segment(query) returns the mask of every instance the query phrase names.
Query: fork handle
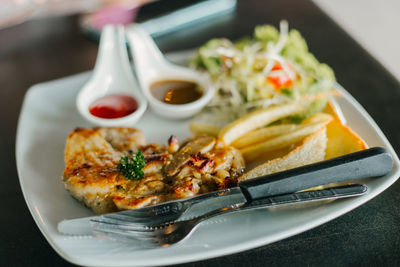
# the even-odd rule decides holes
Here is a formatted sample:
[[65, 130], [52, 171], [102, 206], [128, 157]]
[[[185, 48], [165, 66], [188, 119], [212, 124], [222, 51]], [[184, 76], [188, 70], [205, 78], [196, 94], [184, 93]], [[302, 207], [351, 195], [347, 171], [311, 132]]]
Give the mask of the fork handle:
[[372, 148], [353, 153], [312, 164], [280, 172], [245, 181], [238, 183], [248, 202], [271, 196], [290, 193], [321, 185], [339, 182], [349, 182], [360, 178], [379, 177], [388, 174], [391, 170], [393, 166], [393, 160], [391, 154], [383, 148], [379, 147]]
[[[339, 186], [321, 190], [299, 192], [261, 198], [248, 203], [239, 203], [219, 209], [211, 211], [198, 217], [188, 220], [197, 223], [216, 216], [223, 214], [231, 213], [245, 210], [256, 209], [284, 205], [296, 204], [310, 202], [314, 202], [333, 199], [347, 198], [364, 195], [368, 190], [367, 186], [360, 184], [353, 184], [351, 185]], [[179, 221], [177, 223], [184, 223], [188, 221]]]

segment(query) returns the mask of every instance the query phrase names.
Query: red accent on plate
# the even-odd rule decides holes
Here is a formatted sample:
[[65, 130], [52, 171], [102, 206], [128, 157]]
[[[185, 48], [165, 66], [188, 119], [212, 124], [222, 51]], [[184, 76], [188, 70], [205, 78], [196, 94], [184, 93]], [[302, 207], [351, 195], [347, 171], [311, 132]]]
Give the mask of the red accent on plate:
[[126, 95], [108, 95], [97, 100], [92, 103], [89, 108], [89, 112], [93, 115], [100, 118], [110, 119], [119, 118], [126, 116], [132, 113], [137, 110], [138, 106], [137, 101], [133, 97]]

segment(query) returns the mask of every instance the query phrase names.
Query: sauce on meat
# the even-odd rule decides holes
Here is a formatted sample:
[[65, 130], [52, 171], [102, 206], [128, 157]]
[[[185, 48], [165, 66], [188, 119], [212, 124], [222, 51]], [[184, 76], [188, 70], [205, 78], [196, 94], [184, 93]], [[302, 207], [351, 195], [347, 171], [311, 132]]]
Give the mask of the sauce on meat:
[[97, 117], [107, 119], [111, 119], [120, 118], [128, 115], [136, 111], [138, 107], [137, 101], [133, 97], [126, 95], [109, 95], [98, 99], [91, 104], [89, 108], [89, 112], [93, 115]]
[[181, 104], [185, 104], [196, 101], [198, 99], [203, 95], [203, 91], [201, 87], [197, 83], [189, 81], [179, 80], [168, 80], [164, 81], [160, 81], [152, 84], [150, 88], [151, 94], [157, 99], [165, 103], [177, 105]]

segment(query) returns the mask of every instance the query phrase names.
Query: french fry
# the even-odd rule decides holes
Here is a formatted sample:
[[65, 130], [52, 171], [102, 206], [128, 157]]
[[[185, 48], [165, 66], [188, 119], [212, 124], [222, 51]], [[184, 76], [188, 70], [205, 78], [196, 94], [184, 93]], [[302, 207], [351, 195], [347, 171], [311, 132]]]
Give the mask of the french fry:
[[304, 105], [297, 103], [291, 103], [279, 105], [271, 107], [264, 109], [258, 110], [248, 114], [224, 127], [219, 133], [218, 137], [228, 145], [232, 143], [235, 140], [247, 133], [253, 130], [269, 124], [273, 122], [282, 118], [302, 112], [304, 109]]
[[192, 122], [189, 127], [190, 131], [195, 135], [200, 135], [204, 134], [213, 136], [217, 137], [219, 132], [220, 132], [221, 129], [222, 128], [217, 126], [204, 123], [194, 122]]
[[297, 143], [307, 136], [319, 130], [331, 121], [326, 119], [325, 121], [309, 123], [301, 126], [297, 129], [291, 132], [270, 139], [264, 142], [260, 143], [241, 149], [242, 154], [247, 162], [251, 162], [255, 160], [261, 156], [265, 153], [283, 148]]
[[326, 113], [318, 113], [316, 114], [311, 116], [303, 121], [301, 124], [304, 125], [312, 123], [323, 122], [329, 123], [330, 122], [333, 120], [333, 116], [330, 115]]
[[299, 125], [293, 124], [285, 124], [281, 125], [276, 125], [254, 130], [245, 134], [241, 137], [235, 140], [232, 144], [232, 146], [233, 146], [240, 149], [241, 148], [265, 141], [266, 139], [284, 134], [292, 131], [299, 127]]

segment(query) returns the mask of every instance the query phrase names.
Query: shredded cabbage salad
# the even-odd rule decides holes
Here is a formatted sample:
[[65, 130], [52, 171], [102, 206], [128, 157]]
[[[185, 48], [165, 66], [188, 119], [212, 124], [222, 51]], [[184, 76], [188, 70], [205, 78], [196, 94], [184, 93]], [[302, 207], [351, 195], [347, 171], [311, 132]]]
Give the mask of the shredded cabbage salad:
[[264, 25], [256, 27], [252, 38], [244, 38], [235, 42], [225, 39], [212, 39], [198, 49], [197, 53], [190, 63], [191, 67], [204, 72], [208, 75], [216, 89], [216, 95], [199, 116], [205, 115], [207, 121], [219, 124], [234, 120], [256, 109], [289, 102], [303, 100], [312, 102], [308, 111], [301, 116], [300, 120], [323, 109], [329, 97], [328, 91], [332, 89], [335, 82], [335, 75], [331, 68], [327, 65], [318, 61], [309, 51], [305, 40], [297, 30], [293, 29], [289, 31], [287, 21], [281, 21], [279, 32], [273, 25]]

